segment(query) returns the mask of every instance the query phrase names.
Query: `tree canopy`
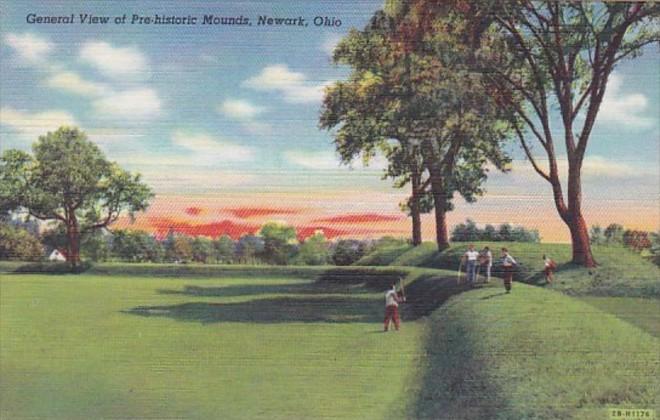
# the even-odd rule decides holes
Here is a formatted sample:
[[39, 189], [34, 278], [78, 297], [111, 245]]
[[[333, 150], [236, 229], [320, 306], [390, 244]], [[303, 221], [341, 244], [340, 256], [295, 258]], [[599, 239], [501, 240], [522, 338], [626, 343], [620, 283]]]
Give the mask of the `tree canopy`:
[[107, 227], [123, 213], [131, 215], [146, 209], [153, 194], [148, 186], [142, 182], [140, 174], [133, 174], [123, 169], [113, 162], [108, 161], [100, 149], [88, 139], [84, 132], [74, 127], [60, 127], [58, 130], [42, 135], [34, 145], [32, 154], [14, 149], [6, 150], [0, 159], [0, 211], [23, 209], [31, 216], [41, 220], [53, 220], [66, 226], [68, 244], [67, 257], [73, 266], [78, 265], [80, 235], [96, 229]]

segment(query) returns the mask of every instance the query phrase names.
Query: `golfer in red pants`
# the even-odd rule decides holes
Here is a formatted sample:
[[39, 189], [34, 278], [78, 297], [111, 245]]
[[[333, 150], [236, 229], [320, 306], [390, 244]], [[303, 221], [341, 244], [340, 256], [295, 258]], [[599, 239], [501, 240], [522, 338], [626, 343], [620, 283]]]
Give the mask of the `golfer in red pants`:
[[396, 329], [398, 331], [400, 327], [400, 320], [398, 310], [398, 305], [402, 300], [397, 293], [396, 289], [396, 285], [394, 282], [391, 289], [386, 292], [385, 297], [386, 308], [385, 308], [384, 331], [386, 332], [388, 331], [390, 322], [393, 321]]

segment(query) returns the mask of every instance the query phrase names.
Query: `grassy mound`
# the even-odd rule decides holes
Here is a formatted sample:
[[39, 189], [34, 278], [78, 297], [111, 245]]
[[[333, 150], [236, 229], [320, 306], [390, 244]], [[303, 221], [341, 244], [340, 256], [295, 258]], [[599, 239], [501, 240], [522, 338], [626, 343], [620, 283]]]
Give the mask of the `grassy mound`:
[[[496, 242], [491, 243], [475, 242], [475, 248], [480, 249], [489, 245], [496, 260], [499, 256], [501, 246], [507, 248], [520, 264], [516, 280], [538, 285], [544, 285], [542, 254], [547, 254], [557, 262], [556, 282], [552, 285], [553, 289], [576, 295], [627, 296], [660, 297], [660, 268], [629, 250], [619, 246], [593, 246], [593, 252], [600, 266], [590, 269], [571, 264], [571, 249], [569, 244], [547, 244]], [[411, 266], [453, 270], [458, 270], [460, 259], [467, 247], [467, 243], [454, 243], [446, 250], [438, 252], [434, 243], [425, 243], [417, 247], [411, 247], [406, 251], [401, 248], [395, 258], [390, 260], [379, 256], [366, 255], [363, 259], [376, 265]], [[493, 275], [498, 275], [498, 270], [496, 265], [493, 270]]]
[[371, 266], [394, 265], [402, 265], [400, 264], [394, 264], [394, 261], [401, 255], [413, 249], [412, 245], [404, 244], [400, 245], [391, 245], [378, 247], [353, 264], [357, 266]]
[[502, 418], [606, 418], [608, 407], [657, 408], [657, 378], [660, 373], [659, 340], [617, 318], [579, 300], [539, 288], [518, 284], [509, 296], [494, 288], [479, 289], [454, 297], [433, 313], [429, 320], [426, 339], [426, 355], [423, 383], [416, 402], [410, 407], [409, 416], [416, 418]]

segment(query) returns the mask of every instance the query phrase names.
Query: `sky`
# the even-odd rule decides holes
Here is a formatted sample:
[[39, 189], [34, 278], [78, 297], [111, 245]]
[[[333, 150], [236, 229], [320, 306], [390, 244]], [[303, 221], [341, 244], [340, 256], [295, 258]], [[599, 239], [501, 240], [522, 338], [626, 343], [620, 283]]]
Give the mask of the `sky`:
[[[62, 125], [79, 125], [109, 158], [127, 169], [141, 173], [157, 194], [149, 209], [132, 223], [126, 217], [116, 225], [161, 233], [172, 227], [185, 233], [213, 235], [253, 233], [266, 221], [276, 220], [295, 225], [303, 235], [321, 228], [329, 237], [409, 236], [410, 222], [398, 208], [408, 191], [395, 189], [388, 180], [381, 180], [383, 158], [378, 158], [366, 168], [360, 161], [349, 167], [340, 165], [332, 144], [332, 133], [317, 128], [324, 86], [347, 77], [351, 69], [331, 63], [332, 48], [353, 27], [362, 28], [382, 1], [318, 1], [264, 2], [52, 2], [20, 1], [0, 3], [0, 150], [15, 148], [28, 150], [37, 137]], [[588, 224], [620, 223], [631, 228], [658, 230], [660, 221], [658, 160], [660, 156], [660, 53], [652, 46], [642, 56], [617, 68], [612, 76], [585, 159], [583, 181], [585, 217]], [[550, 186], [535, 174], [514, 141], [508, 148], [515, 161], [509, 174], [491, 173], [486, 184], [486, 195], [470, 205], [457, 198], [455, 211], [449, 215], [450, 226], [471, 217], [479, 224], [513, 223], [540, 230], [543, 241], [566, 242], [570, 236], [553, 207]], [[252, 26], [131, 24], [133, 17], [173, 16], [249, 17]], [[258, 26], [258, 16], [304, 18], [307, 26]], [[27, 23], [33, 17], [72, 16], [75, 23]], [[80, 14], [110, 17], [108, 24], [82, 24]], [[424, 239], [433, 239], [433, 220], [429, 214], [423, 220]], [[314, 26], [316, 16], [342, 21], [340, 26]], [[555, 118], [553, 129], [559, 134], [560, 122]]]

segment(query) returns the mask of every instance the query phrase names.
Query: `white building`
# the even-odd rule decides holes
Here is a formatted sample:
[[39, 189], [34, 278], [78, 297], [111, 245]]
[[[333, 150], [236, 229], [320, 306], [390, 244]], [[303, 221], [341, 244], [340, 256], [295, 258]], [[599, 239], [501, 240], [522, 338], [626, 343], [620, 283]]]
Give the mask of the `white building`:
[[66, 257], [65, 256], [62, 252], [57, 249], [54, 249], [51, 253], [48, 258], [49, 261], [57, 261], [62, 262], [66, 261]]

